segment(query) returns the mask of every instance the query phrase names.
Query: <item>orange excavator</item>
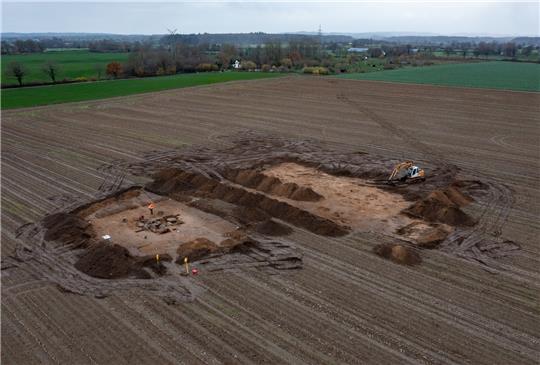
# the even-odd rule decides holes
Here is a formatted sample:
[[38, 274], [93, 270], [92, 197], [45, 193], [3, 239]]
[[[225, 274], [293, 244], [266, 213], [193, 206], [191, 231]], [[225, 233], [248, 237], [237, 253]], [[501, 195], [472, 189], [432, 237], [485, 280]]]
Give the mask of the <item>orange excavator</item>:
[[[395, 166], [392, 172], [387, 180], [388, 183], [392, 184], [396, 182], [404, 182], [411, 183], [420, 182], [425, 180], [425, 174], [424, 170], [419, 168], [419, 167], [414, 165], [413, 161], [405, 161], [400, 163]], [[398, 178], [397, 179], [398, 174], [404, 169], [406, 169], [406, 174]]]

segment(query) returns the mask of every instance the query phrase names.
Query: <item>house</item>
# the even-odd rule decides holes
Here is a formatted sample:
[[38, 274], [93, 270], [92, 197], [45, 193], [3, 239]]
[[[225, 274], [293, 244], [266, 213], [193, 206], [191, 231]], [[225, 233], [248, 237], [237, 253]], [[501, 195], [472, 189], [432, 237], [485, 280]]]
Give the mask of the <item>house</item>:
[[369, 48], [363, 47], [352, 47], [347, 50], [350, 53], [360, 53], [367, 52]]

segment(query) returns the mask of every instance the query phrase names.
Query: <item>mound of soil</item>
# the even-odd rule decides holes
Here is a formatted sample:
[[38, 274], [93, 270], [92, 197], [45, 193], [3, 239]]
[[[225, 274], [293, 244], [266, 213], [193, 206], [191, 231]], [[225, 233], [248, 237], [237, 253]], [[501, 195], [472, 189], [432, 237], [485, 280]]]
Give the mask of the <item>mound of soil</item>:
[[167, 169], [154, 175], [154, 181], [147, 185], [147, 189], [155, 193], [169, 195], [181, 192], [199, 197], [223, 200], [244, 207], [258, 209], [269, 215], [310, 231], [317, 234], [336, 237], [348, 234], [349, 228], [340, 225], [330, 220], [318, 216], [284, 202], [266, 196], [262, 194], [251, 192], [242, 188], [225, 184], [196, 173], [187, 172], [182, 170]]
[[157, 261], [155, 256], [150, 255], [142, 257], [136, 257], [136, 266], [141, 267], [146, 267], [151, 269], [155, 273], [160, 276], [166, 275], [167, 270], [163, 263], [164, 262], [172, 262], [172, 257], [167, 254], [159, 254], [159, 262]]
[[236, 206], [232, 212], [234, 217], [244, 224], [252, 222], [261, 222], [269, 219], [270, 217], [269, 215], [260, 209], [254, 207]]
[[411, 266], [419, 264], [423, 261], [418, 253], [418, 252], [411, 248], [400, 244], [381, 244], [376, 246], [375, 246], [373, 250], [377, 255], [390, 260], [397, 263]]
[[436, 248], [439, 244], [443, 242], [450, 233], [451, 230], [450, 227], [435, 223], [433, 223], [428, 226], [424, 224], [419, 224], [418, 222], [414, 222], [410, 224], [397, 230], [396, 232], [401, 235], [408, 236], [414, 239], [417, 245], [423, 248]]
[[302, 187], [295, 183], [283, 183], [279, 178], [265, 175], [255, 170], [249, 169], [247, 170], [231, 170], [226, 175], [228, 179], [238, 184], [264, 192], [270, 194], [288, 198], [293, 200], [302, 201], [320, 201], [323, 197], [308, 187]]
[[44, 237], [45, 240], [50, 241], [57, 241], [66, 245], [71, 244], [75, 247], [81, 246], [85, 246], [93, 236], [89, 223], [83, 219], [73, 214], [67, 213], [57, 213], [46, 216], [43, 220], [43, 225], [46, 230]]
[[255, 225], [255, 231], [261, 234], [272, 236], [283, 236], [291, 234], [293, 232], [292, 228], [291, 228], [272, 219], [268, 219]]
[[453, 226], [472, 226], [476, 223], [474, 219], [459, 208], [472, 202], [471, 198], [463, 194], [456, 187], [449, 187], [443, 190], [436, 190], [432, 192], [424, 199], [417, 202], [403, 212], [415, 218], [421, 218], [427, 221], [443, 223]]
[[129, 276], [133, 270], [135, 263], [135, 259], [131, 256], [126, 248], [115, 244], [96, 244], [89, 248], [79, 259], [75, 264], [76, 268], [90, 276], [98, 278], [111, 279], [123, 278]]
[[147, 267], [157, 274], [161, 276], [165, 274], [167, 270], [162, 262], [172, 260], [171, 256], [166, 254], [160, 255], [160, 261], [157, 262], [155, 256], [133, 257], [126, 248], [116, 244], [109, 244], [105, 242], [98, 242], [88, 248], [75, 264], [76, 268], [90, 276], [103, 279], [115, 279], [124, 278], [132, 276], [142, 279], [150, 279], [151, 275], [142, 268]]
[[186, 256], [190, 262], [197, 261], [213, 253], [218, 251], [219, 247], [213, 242], [205, 238], [197, 238], [197, 239], [184, 243], [179, 246], [177, 250], [178, 255], [177, 263], [183, 263]]

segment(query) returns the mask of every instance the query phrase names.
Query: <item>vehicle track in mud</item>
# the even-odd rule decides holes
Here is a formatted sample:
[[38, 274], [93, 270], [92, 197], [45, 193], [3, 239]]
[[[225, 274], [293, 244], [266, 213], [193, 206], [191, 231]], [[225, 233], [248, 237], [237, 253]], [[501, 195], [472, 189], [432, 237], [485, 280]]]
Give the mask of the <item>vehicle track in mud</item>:
[[[489, 185], [489, 197], [484, 197], [480, 203], [483, 207], [476, 226], [469, 232], [456, 231], [441, 244], [449, 252], [454, 252], [467, 259], [473, 259], [487, 266], [495, 266], [496, 264], [490, 257], [502, 256], [520, 248], [517, 244], [505, 243], [497, 239], [500, 235], [514, 201], [511, 189], [500, 183], [487, 180], [486, 184]], [[381, 117], [376, 113], [361, 104], [350, 99], [345, 93], [341, 92], [336, 98], [351, 106], [367, 116], [393, 135], [412, 145], [414, 149], [418, 150], [426, 161], [431, 161], [441, 168], [449, 171], [457, 171], [458, 167], [450, 163], [434, 149], [419, 141], [415, 136]], [[462, 168], [460, 172], [465, 175], [471, 175], [472, 171]]]
[[[337, 97], [346, 90], [346, 96], [426, 144], [461, 169], [460, 178], [507, 185], [515, 199], [508, 213], [489, 205], [471, 207], [471, 214], [484, 214], [488, 231], [501, 230], [500, 238], [514, 240], [523, 247], [518, 255], [500, 259], [494, 275], [486, 272], [478, 262], [463, 260], [443, 251], [426, 251], [422, 264], [412, 268], [383, 261], [372, 254], [370, 249], [382, 239], [375, 235], [357, 234], [341, 238], [321, 238], [301, 229], [289, 237], [308, 254], [300, 274], [270, 276], [263, 272], [253, 276], [252, 271], [201, 273], [200, 282], [210, 288], [196, 302], [169, 306], [149, 294], [121, 293], [102, 300], [60, 292], [52, 285], [40, 285], [34, 275], [2, 264], [2, 363], [104, 363], [153, 362], [226, 363], [295, 362], [418, 363], [535, 364], [539, 356], [538, 285], [540, 214], [538, 156], [533, 143], [538, 137], [539, 94], [336, 80], [334, 84], [318, 78], [294, 78], [169, 91], [120, 99], [2, 112], [3, 199], [2, 212], [2, 256], [11, 254], [17, 243], [14, 232], [19, 224], [37, 220], [49, 210], [77, 200], [77, 190], [93, 195], [106, 178], [114, 190], [117, 172], [97, 168], [117, 160], [141, 161], [149, 150], [170, 156], [170, 164], [180, 145], [205, 144], [212, 147], [228, 145], [221, 136], [248, 129], [286, 137], [322, 139], [321, 143], [344, 153], [362, 151], [397, 160], [408, 157], [431, 169], [428, 158]], [[146, 183], [144, 177], [125, 175], [124, 185], [133, 182]], [[519, 148], [498, 147], [497, 141]], [[493, 142], [491, 136], [510, 136]], [[247, 163], [245, 158], [236, 158], [236, 164]], [[460, 322], [451, 321], [456, 312]], [[492, 197], [508, 194], [502, 190]], [[208, 167], [203, 173], [215, 173]], [[210, 157], [201, 150], [200, 157]]]

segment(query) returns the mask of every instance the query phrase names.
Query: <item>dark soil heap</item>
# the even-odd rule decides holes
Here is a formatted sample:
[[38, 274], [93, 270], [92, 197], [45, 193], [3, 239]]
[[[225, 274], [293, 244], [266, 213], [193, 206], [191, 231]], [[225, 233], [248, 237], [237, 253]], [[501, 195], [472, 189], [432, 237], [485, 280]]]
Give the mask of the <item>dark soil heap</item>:
[[280, 223], [272, 219], [269, 219], [256, 224], [255, 227], [255, 231], [261, 234], [272, 236], [283, 236], [291, 234], [294, 231], [290, 227]]
[[75, 264], [76, 268], [90, 276], [105, 279], [114, 279], [130, 277], [135, 277], [143, 279], [148, 279], [152, 276], [142, 268], [147, 267], [151, 269], [158, 275], [164, 275], [166, 270], [161, 261], [171, 261], [171, 257], [166, 254], [160, 255], [160, 261], [161, 262], [157, 262], [155, 256], [133, 257], [126, 248], [115, 244], [111, 244], [101, 241], [92, 245], [88, 249], [79, 259]]
[[253, 169], [248, 169], [246, 170], [231, 170], [225, 175], [228, 179], [238, 184], [267, 193], [299, 201], [318, 201], [322, 199], [322, 196], [308, 187], [302, 187], [294, 183], [284, 183], [278, 178], [265, 175]]
[[397, 263], [411, 266], [420, 264], [422, 260], [418, 252], [411, 248], [407, 246], [399, 244], [381, 244], [376, 246], [375, 246], [373, 250], [377, 255], [390, 260]]
[[219, 250], [218, 246], [213, 242], [205, 238], [197, 238], [197, 239], [184, 243], [179, 246], [177, 250], [178, 255], [177, 263], [183, 263], [184, 258], [187, 257], [189, 261], [197, 261]]
[[44, 237], [45, 241], [57, 241], [66, 245], [70, 244], [75, 247], [87, 245], [93, 234], [89, 224], [83, 219], [73, 214], [62, 212], [49, 215], [44, 218], [42, 222], [43, 225], [46, 229]]
[[330, 220], [320, 217], [281, 201], [266, 196], [262, 194], [251, 192], [241, 188], [223, 183], [200, 174], [177, 169], [165, 169], [154, 175], [154, 181], [147, 185], [148, 190], [157, 194], [168, 195], [177, 199], [179, 194], [195, 196], [205, 198], [218, 199], [241, 206], [249, 208], [256, 208], [273, 217], [278, 218], [317, 234], [336, 237], [345, 235], [349, 233], [349, 228], [340, 225]]
[[466, 196], [456, 188], [451, 187], [441, 190], [436, 190], [432, 192], [425, 198], [417, 202], [403, 212], [415, 218], [421, 218], [427, 221], [443, 223], [453, 226], [472, 226], [476, 223], [474, 219], [459, 208], [469, 204], [472, 200], [470, 197]]

